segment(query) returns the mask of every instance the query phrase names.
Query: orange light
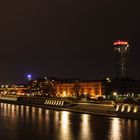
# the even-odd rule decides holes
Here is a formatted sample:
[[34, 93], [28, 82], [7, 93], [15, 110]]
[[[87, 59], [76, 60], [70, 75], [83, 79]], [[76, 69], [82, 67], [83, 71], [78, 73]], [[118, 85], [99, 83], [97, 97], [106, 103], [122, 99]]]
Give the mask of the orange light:
[[128, 42], [126, 41], [119, 41], [121, 40], [114, 42], [114, 45], [128, 45]]

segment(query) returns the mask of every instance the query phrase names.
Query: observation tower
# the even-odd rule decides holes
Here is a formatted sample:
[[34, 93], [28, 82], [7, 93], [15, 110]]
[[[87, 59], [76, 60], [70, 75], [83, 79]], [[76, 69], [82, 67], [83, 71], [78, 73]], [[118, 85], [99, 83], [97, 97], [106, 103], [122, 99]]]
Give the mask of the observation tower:
[[113, 43], [115, 58], [116, 56], [116, 66], [117, 78], [122, 79], [128, 78], [127, 77], [127, 69], [128, 59], [129, 49], [129, 45], [127, 41], [120, 41], [120, 40]]

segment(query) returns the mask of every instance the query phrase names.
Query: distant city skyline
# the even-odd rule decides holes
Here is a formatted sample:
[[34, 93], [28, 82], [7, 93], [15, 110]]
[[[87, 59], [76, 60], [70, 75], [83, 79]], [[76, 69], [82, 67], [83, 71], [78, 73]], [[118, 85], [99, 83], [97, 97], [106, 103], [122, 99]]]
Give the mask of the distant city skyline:
[[140, 66], [139, 62], [140, 58], [139, 51], [140, 53], [140, 43], [139, 39], [140, 29], [139, 27], [140, 23], [140, 10], [139, 8], [140, 2], [127, 0], [110, 1], [112, 0], [104, 1], [91, 0], [83, 1], [76, 0], [66, 1], [60, 0], [60, 2], [44, 0], [40, 2], [37, 2], [29, 0], [19, 1], [15, 3], [10, 1], [4, 1], [0, 8], [1, 19], [0, 26], [0, 61], [1, 65], [0, 70], [0, 83], [20, 83], [27, 80], [26, 78], [26, 74], [31, 73], [33, 78], [35, 79], [39, 77], [49, 76], [61, 78], [76, 78], [94, 80], [102, 79], [106, 77], [115, 77], [114, 59], [113, 52], [113, 42], [117, 40], [124, 40], [128, 41], [131, 48], [131, 52], [129, 56], [129, 60], [128, 77], [136, 79], [140, 79]]

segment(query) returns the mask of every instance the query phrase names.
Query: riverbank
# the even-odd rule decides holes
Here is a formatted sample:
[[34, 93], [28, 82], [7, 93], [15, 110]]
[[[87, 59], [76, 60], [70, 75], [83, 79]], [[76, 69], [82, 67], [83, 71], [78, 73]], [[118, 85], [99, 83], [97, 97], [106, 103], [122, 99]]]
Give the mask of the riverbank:
[[88, 103], [74, 102], [66, 100], [58, 99], [53, 99], [35, 98], [34, 99], [28, 98], [21, 98], [11, 99], [11, 97], [9, 98], [0, 98], [0, 102], [3, 103], [14, 104], [19, 105], [23, 105], [36, 107], [40, 107], [42, 108], [55, 110], [62, 111], [68, 111], [78, 113], [84, 113], [93, 115], [97, 115], [109, 117], [118, 117], [130, 119], [140, 119], [140, 114], [131, 112], [129, 113], [119, 111], [118, 113], [114, 107], [114, 105], [110, 104], [100, 104]]

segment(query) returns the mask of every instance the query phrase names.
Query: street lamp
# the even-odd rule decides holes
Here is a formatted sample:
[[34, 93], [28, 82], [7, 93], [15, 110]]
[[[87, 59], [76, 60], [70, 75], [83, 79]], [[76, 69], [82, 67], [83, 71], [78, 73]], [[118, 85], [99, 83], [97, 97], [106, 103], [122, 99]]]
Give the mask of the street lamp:
[[113, 96], [117, 97], [115, 96], [117, 96], [117, 92], [113, 92]]
[[27, 76], [28, 81], [31, 81], [32, 80], [32, 76], [33, 75], [29, 74]]

